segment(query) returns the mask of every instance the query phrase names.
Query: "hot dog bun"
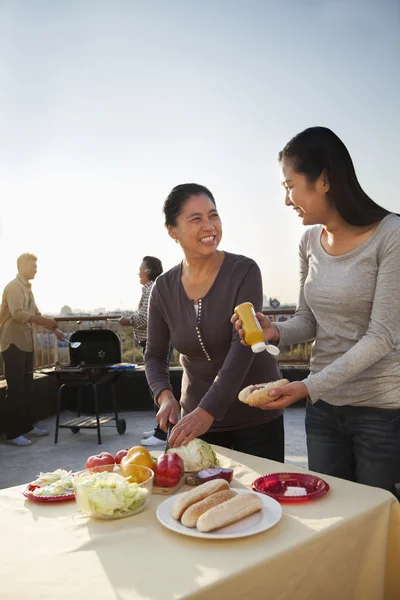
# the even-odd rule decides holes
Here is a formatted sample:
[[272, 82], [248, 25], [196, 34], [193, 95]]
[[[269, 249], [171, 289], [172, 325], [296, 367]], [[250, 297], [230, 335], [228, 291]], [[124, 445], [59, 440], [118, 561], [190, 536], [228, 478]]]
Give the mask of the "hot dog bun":
[[195, 527], [200, 516], [208, 510], [213, 507], [232, 498], [238, 494], [232, 490], [226, 489], [208, 496], [203, 500], [192, 505], [182, 514], [181, 521], [182, 525], [191, 528]]
[[202, 532], [209, 532], [239, 521], [252, 514], [261, 510], [263, 506], [261, 499], [255, 494], [250, 493], [237, 495], [233, 498], [208, 510], [200, 516], [197, 522], [197, 529]]
[[269, 394], [270, 390], [289, 384], [289, 380], [285, 379], [283, 379], [276, 381], [272, 382], [253, 385], [248, 386], [241, 391], [238, 396], [238, 399], [242, 402], [250, 406], [259, 407], [264, 405], [269, 402], [275, 400], [275, 397], [271, 397]]
[[172, 506], [171, 512], [173, 519], [180, 520], [184, 512], [192, 505], [203, 500], [210, 495], [220, 491], [229, 489], [230, 487], [228, 481], [221, 479], [215, 479], [198, 486], [194, 489], [182, 494], [177, 498]]

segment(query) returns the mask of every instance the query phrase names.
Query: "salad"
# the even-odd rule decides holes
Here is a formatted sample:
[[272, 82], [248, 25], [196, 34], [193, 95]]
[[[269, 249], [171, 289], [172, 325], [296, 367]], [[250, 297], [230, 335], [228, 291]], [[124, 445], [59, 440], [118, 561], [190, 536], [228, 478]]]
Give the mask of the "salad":
[[31, 485], [44, 486], [55, 482], [59, 480], [72, 475], [72, 471], [67, 471], [63, 469], [58, 469], [52, 472], [44, 472], [46, 473], [40, 472], [40, 473], [36, 480], [31, 482]]
[[85, 473], [78, 475], [74, 480], [76, 499], [80, 509], [82, 511], [89, 515], [112, 518], [116, 518], [137, 512], [143, 507], [146, 502], [148, 494], [148, 490], [136, 483], [130, 483], [129, 478], [125, 478], [117, 473], [112, 473], [104, 470], [103, 472]]
[[61, 469], [57, 469], [56, 471], [50, 472], [40, 473], [36, 480], [32, 481], [30, 485], [33, 486], [37, 486], [32, 492], [34, 496], [47, 497], [51, 497], [67, 495], [74, 493], [72, 480], [73, 480], [72, 472]]

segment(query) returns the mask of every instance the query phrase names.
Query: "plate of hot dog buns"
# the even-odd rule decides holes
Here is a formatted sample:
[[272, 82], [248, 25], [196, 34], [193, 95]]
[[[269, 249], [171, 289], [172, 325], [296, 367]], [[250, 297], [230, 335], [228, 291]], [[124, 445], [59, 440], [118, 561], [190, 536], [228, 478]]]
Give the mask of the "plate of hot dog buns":
[[271, 528], [282, 518], [282, 508], [277, 501], [265, 495], [245, 489], [231, 488], [228, 482], [223, 479], [216, 479], [200, 485], [190, 491], [171, 496], [160, 504], [157, 510], [157, 517], [161, 524], [172, 531], [188, 536], [215, 539], [225, 539], [238, 538], [253, 535]]

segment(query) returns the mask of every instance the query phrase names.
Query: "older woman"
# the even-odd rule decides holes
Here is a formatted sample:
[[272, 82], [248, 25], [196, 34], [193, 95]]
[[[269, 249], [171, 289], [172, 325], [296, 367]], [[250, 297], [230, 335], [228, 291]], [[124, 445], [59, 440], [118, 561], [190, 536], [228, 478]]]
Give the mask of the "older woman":
[[[238, 401], [238, 392], [248, 385], [281, 378], [275, 358], [265, 352], [255, 355], [240, 343], [240, 338], [230, 322], [231, 312], [238, 303], [251, 301], [257, 310], [262, 310], [262, 286], [260, 270], [254, 261], [246, 257], [218, 250], [222, 235], [222, 228], [214, 197], [206, 187], [195, 184], [183, 184], [174, 188], [164, 203], [165, 224], [171, 238], [181, 246], [184, 256], [182, 263], [160, 276], [154, 284], [150, 298], [147, 343], [145, 362], [147, 379], [159, 409], [157, 419], [162, 429], [166, 431], [168, 422], [174, 424], [170, 438], [170, 446], [184, 445], [197, 436], [208, 442], [279, 461], [284, 461], [283, 417], [281, 411], [264, 412], [247, 406]], [[175, 398], [169, 378], [168, 351], [170, 340], [180, 354], [183, 373], [180, 402]], [[182, 410], [182, 419], [178, 422], [180, 406]]]

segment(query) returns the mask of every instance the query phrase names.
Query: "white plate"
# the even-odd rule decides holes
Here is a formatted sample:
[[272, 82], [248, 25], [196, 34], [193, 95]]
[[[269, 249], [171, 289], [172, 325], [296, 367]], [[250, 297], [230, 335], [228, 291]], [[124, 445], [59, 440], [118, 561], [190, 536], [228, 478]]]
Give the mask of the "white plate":
[[238, 522], [233, 524], [209, 533], [204, 533], [199, 531], [195, 528], [188, 528], [184, 526], [172, 517], [171, 512], [172, 506], [175, 501], [181, 494], [177, 494], [166, 499], [158, 506], [157, 513], [157, 517], [160, 523], [167, 528], [183, 535], [202, 538], [213, 539], [230, 539], [244, 537], [257, 534], [269, 529], [278, 523], [282, 516], [282, 507], [277, 501], [270, 497], [260, 493], [250, 491], [246, 489], [239, 489], [231, 488], [239, 494], [253, 493], [260, 497], [263, 503], [263, 509], [260, 511]]

